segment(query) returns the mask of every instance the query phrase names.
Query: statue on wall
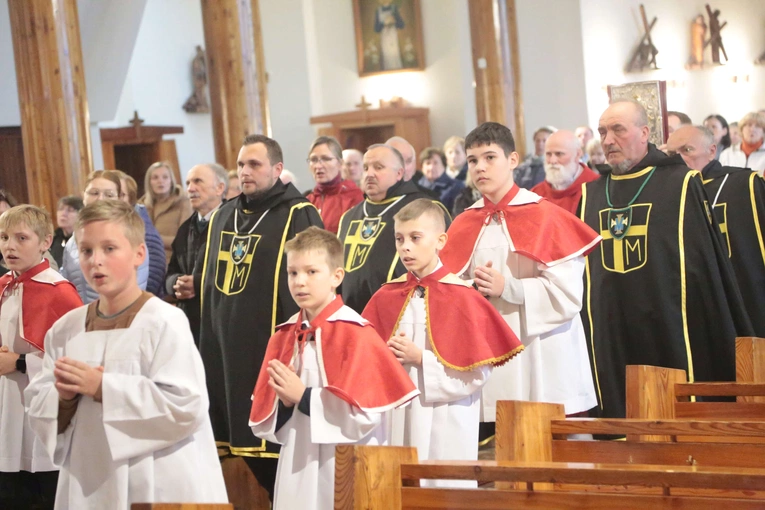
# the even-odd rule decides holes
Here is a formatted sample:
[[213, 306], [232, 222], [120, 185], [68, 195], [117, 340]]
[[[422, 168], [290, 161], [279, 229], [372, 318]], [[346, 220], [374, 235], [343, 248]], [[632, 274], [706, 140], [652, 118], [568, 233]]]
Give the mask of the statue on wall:
[[205, 53], [201, 46], [196, 46], [196, 55], [192, 62], [192, 77], [194, 90], [192, 94], [183, 105], [183, 109], [187, 112], [192, 113], [208, 113], [210, 110], [206, 92], [207, 84], [207, 77]]
[[721, 38], [721, 30], [727, 25], [727, 21], [720, 24], [719, 18], [720, 14], [719, 8], [713, 11], [707, 3], [706, 5], [706, 9], [709, 19], [709, 25], [710, 39], [705, 42], [704, 47], [711, 45], [712, 61], [716, 64], [721, 64], [720, 59], [720, 51], [725, 58], [726, 62], [729, 60]]
[[704, 52], [707, 28], [703, 15], [698, 15], [691, 25], [691, 53], [687, 67], [690, 69], [698, 69], [702, 67], [704, 63]]
[[655, 16], [649, 25], [643, 4], [641, 4], [640, 9], [643, 25], [645, 32], [640, 42], [634, 51], [626, 70], [628, 72], [640, 72], [649, 69], [658, 69], [656, 61], [656, 57], [658, 50], [653, 43], [650, 34], [658, 19]]

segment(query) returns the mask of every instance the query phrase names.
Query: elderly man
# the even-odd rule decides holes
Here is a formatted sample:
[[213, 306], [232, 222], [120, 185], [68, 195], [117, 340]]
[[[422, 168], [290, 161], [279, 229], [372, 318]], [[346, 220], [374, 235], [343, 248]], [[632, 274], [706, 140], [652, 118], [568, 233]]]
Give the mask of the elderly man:
[[[398, 150], [388, 144], [374, 144], [364, 155], [364, 175], [362, 186], [366, 199], [345, 213], [340, 222], [338, 237], [344, 245], [345, 269], [346, 273], [342, 286], [342, 296], [346, 305], [361, 313], [372, 295], [385, 283], [406, 273], [406, 269], [398, 257], [393, 229], [393, 216], [408, 203], [420, 198], [432, 198], [419, 190], [412, 181], [404, 179], [404, 158]], [[448, 227], [452, 219], [444, 207], [444, 216]]]
[[603, 237], [601, 248], [589, 254], [585, 282], [583, 315], [603, 416], [618, 417], [625, 415], [625, 374], [627, 365], [640, 364], [685, 369], [691, 381], [735, 380], [735, 337], [751, 335], [752, 327], [743, 307], [728, 258], [708, 214], [707, 200], [699, 173], [688, 169], [680, 156], [668, 157], [648, 142], [649, 130], [646, 111], [639, 103], [620, 100], [611, 104], [601, 116], [598, 129], [612, 172], [601, 179], [585, 184], [580, 217]]
[[199, 346], [200, 308], [200, 293], [208, 224], [212, 215], [220, 206], [228, 191], [228, 172], [215, 162], [193, 166], [186, 177], [186, 187], [193, 214], [179, 226], [178, 232], [172, 244], [172, 253], [168, 266], [165, 288], [168, 295], [173, 295], [178, 301], [178, 307], [182, 309], [188, 318], [196, 345]]
[[582, 151], [578, 137], [570, 131], [560, 130], [550, 135], [546, 142], [545, 149], [545, 180], [533, 187], [532, 191], [574, 214], [576, 213], [582, 193], [582, 184], [599, 179], [599, 174], [593, 171], [581, 162], [582, 158]]
[[712, 132], [707, 128], [699, 126], [682, 126], [669, 137], [667, 148], [668, 154], [679, 154], [690, 168], [700, 169], [709, 201], [709, 205], [718, 223], [722, 239], [723, 249], [729, 256], [756, 336], [765, 338], [765, 254], [760, 235], [765, 229], [765, 181], [750, 170], [733, 167], [724, 167], [715, 159], [716, 149]]
[[388, 139], [385, 144], [390, 146], [399, 151], [404, 160], [404, 171], [403, 180], [413, 182], [420, 192], [424, 193], [431, 198], [439, 200], [439, 193], [420, 184], [424, 175], [421, 171], [417, 170], [416, 163], [417, 163], [415, 149], [407, 140], [399, 136], [395, 136]]
[[738, 124], [740, 129], [741, 139], [741, 143], [734, 143], [721, 153], [719, 160], [723, 166], [732, 166], [749, 168], [758, 172], [761, 176], [765, 175], [765, 113], [756, 113], [752, 112], [745, 115]]
[[343, 179], [351, 180], [358, 186], [360, 186], [363, 175], [363, 153], [356, 149], [346, 149], [342, 151], [343, 163], [341, 173]]
[[216, 441], [232, 455], [242, 456], [262, 486], [272, 494], [275, 480], [278, 446], [255, 437], [248, 425], [251, 407], [251, 397], [269, 340], [276, 327], [297, 312], [298, 308], [288, 290], [284, 243], [301, 231], [313, 225], [324, 228], [318, 210], [291, 184], [284, 184], [279, 178], [283, 168], [282, 150], [276, 141], [263, 135], [250, 135], [245, 138], [238, 156], [238, 174], [243, 194], [227, 202], [212, 214], [209, 224], [201, 290], [202, 312], [200, 340], [200, 352], [205, 365], [211, 416]]
[[594, 137], [594, 134], [592, 130], [589, 126], [578, 126], [575, 131], [576, 138], [579, 140], [580, 146], [583, 151], [581, 162], [587, 164], [589, 160], [589, 156], [586, 151], [587, 145]]

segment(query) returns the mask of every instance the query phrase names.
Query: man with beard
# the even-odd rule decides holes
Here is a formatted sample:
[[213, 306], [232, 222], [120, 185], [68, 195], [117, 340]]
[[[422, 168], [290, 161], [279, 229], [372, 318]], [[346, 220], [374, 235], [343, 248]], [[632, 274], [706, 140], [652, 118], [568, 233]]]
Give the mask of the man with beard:
[[165, 285], [167, 294], [174, 296], [178, 300], [177, 306], [183, 310], [189, 321], [195, 344], [199, 347], [200, 309], [199, 295], [201, 288], [203, 259], [207, 237], [207, 230], [211, 216], [220, 206], [228, 190], [228, 173], [223, 167], [215, 163], [195, 165], [187, 174], [186, 183], [188, 196], [194, 213], [185, 221], [180, 226], [172, 245], [172, 253], [168, 266]]
[[667, 145], [668, 154], [679, 154], [690, 168], [700, 169], [711, 210], [719, 226], [724, 250], [730, 259], [756, 336], [765, 338], [765, 250], [762, 234], [765, 230], [765, 181], [748, 168], [724, 167], [715, 159], [716, 151], [714, 136], [710, 130], [701, 126], [682, 126], [670, 135]]
[[[405, 205], [419, 198], [432, 198], [419, 190], [412, 181], [404, 179], [404, 158], [398, 150], [389, 145], [375, 144], [365, 153], [363, 162], [364, 172], [362, 184], [366, 199], [345, 213], [340, 221], [338, 236], [343, 244], [346, 275], [342, 284], [342, 295], [344, 303], [360, 314], [372, 295], [386, 282], [401, 276], [407, 272], [397, 253], [395, 237], [393, 231], [393, 217]], [[446, 225], [451, 223], [450, 215], [440, 202], [432, 200], [443, 208]]]
[[612, 173], [584, 186], [580, 216], [604, 238], [600, 248], [589, 255], [585, 272], [585, 304], [582, 311], [602, 414], [607, 417], [623, 417], [625, 413], [625, 374], [627, 365], [640, 364], [685, 369], [690, 380], [713, 381], [735, 380], [735, 336], [751, 336], [752, 330], [727, 255], [722, 248], [716, 225], [712, 222], [705, 193], [699, 172], [689, 170], [680, 156], [668, 157], [648, 142], [649, 130], [646, 111], [638, 102], [619, 101], [611, 104], [601, 116], [598, 129]]
[[277, 142], [263, 135], [250, 135], [245, 138], [238, 156], [238, 173], [242, 194], [224, 204], [211, 218], [208, 230], [201, 291], [202, 318], [200, 340], [200, 352], [204, 361], [210, 402], [210, 412], [216, 443], [225, 453], [243, 457], [261, 485], [273, 496], [278, 453], [278, 446], [255, 437], [248, 426], [252, 394], [269, 340], [277, 325], [287, 320], [299, 310], [288, 290], [284, 244], [299, 232], [313, 225], [323, 227], [318, 211], [292, 184], [285, 184], [279, 179], [283, 166], [282, 150]]
[[582, 184], [599, 179], [599, 175], [582, 163], [582, 149], [576, 136], [571, 131], [559, 130], [548, 137], [545, 146], [545, 180], [533, 187], [532, 191], [575, 215], [582, 193]]

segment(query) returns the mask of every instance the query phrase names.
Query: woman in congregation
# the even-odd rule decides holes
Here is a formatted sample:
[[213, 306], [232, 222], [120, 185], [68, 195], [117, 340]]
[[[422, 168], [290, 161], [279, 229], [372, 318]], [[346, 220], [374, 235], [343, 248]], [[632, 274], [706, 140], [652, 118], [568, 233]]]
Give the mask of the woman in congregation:
[[752, 169], [762, 176], [765, 169], [765, 145], [762, 143], [765, 135], [765, 114], [752, 112], [745, 115], [739, 123], [742, 140], [740, 144], [734, 144], [723, 151], [720, 155], [719, 161], [724, 166], [728, 166], [746, 168]]
[[341, 170], [343, 165], [342, 148], [339, 143], [334, 137], [320, 136], [312, 143], [307, 160], [312, 175], [316, 183], [314, 189], [307, 195], [307, 199], [316, 206], [328, 231], [337, 234], [340, 218], [345, 212], [363, 200], [363, 193], [353, 181], [341, 178]]
[[[86, 179], [83, 200], [84, 207], [99, 200], [120, 200], [122, 189], [119, 172], [111, 170], [99, 170], [90, 173]], [[79, 252], [76, 242], [76, 235], [69, 238], [64, 248], [63, 262], [60, 273], [75, 286], [84, 304], [88, 304], [98, 298], [98, 293], [87, 283], [79, 263]], [[137, 277], [139, 286], [142, 290], [146, 290], [149, 271], [149, 257], [148, 255], [138, 269]]]
[[729, 130], [729, 126], [725, 118], [718, 114], [711, 114], [704, 121], [703, 125], [712, 132], [717, 149], [715, 159], [719, 160], [722, 152], [726, 149], [731, 146], [731, 138]]
[[171, 246], [181, 224], [191, 216], [192, 210], [189, 200], [182, 186], [178, 185], [173, 172], [168, 162], [156, 162], [149, 167], [145, 175], [144, 187], [145, 193], [139, 202], [146, 206], [148, 212], [152, 222], [161, 236], [163, 241], [166, 259], [165, 264], [169, 262], [172, 252]]

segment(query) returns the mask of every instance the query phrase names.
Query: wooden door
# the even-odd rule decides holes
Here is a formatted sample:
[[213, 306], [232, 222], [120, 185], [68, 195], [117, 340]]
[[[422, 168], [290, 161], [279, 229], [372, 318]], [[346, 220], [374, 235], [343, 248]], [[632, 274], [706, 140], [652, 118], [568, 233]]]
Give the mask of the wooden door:
[[28, 203], [28, 192], [21, 127], [0, 127], [0, 188], [6, 190], [17, 200], [21, 203]]

